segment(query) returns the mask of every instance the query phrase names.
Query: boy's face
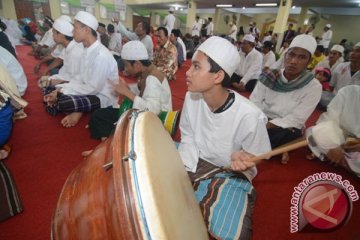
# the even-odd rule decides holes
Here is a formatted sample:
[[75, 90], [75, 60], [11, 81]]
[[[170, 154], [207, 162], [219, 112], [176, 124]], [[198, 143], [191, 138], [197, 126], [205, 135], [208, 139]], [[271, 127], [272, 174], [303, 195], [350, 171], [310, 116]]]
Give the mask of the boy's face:
[[125, 60], [124, 59], [125, 71], [131, 76], [137, 76], [139, 72], [139, 70], [138, 66], [139, 62], [137, 61], [133, 64], [132, 65], [129, 61]]
[[315, 76], [315, 77], [318, 81], [322, 83], [322, 82], [326, 82], [327, 80], [327, 76], [323, 73], [325, 72], [318, 72]]
[[197, 51], [192, 59], [192, 63], [190, 68], [189, 69], [186, 73], [186, 82], [188, 89], [188, 91], [193, 92], [198, 92], [203, 93], [211, 89], [215, 84], [215, 75], [218, 73], [211, 73], [209, 72], [210, 68], [211, 67], [209, 61], [208, 63], [208, 58], [203, 52], [199, 51]]

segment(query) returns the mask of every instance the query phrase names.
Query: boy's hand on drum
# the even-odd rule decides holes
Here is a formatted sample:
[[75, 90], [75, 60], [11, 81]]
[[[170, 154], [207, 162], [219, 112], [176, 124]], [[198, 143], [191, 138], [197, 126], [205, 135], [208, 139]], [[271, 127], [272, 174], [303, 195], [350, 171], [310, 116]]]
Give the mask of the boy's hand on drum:
[[254, 157], [255, 156], [251, 154], [244, 151], [237, 151], [231, 154], [231, 170], [236, 171], [244, 171], [256, 165], [255, 162], [249, 161], [250, 159]]

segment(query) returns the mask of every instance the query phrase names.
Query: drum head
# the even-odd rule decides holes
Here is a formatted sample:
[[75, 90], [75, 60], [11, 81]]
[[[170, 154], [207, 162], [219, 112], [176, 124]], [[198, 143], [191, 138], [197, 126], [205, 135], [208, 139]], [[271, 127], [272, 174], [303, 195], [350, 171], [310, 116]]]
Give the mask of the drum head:
[[[137, 218], [140, 219], [140, 228], [144, 239], [197, 239], [208, 239], [208, 235], [200, 209], [195, 197], [194, 191], [179, 154], [172, 139], [157, 116], [151, 112], [145, 112], [132, 117], [129, 128], [128, 135], [128, 151], [133, 152], [135, 156], [129, 160], [129, 167], [130, 179], [129, 184], [134, 194], [134, 207], [136, 208]], [[115, 176], [115, 182], [121, 182], [120, 176]]]

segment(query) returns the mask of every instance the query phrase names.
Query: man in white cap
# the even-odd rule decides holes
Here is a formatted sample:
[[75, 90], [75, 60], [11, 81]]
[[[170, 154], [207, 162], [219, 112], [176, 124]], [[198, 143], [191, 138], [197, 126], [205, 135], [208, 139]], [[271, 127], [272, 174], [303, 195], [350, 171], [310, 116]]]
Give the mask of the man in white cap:
[[169, 14], [164, 18], [163, 22], [163, 26], [167, 29], [169, 34], [170, 34], [172, 30], [174, 27], [174, 26], [176, 19], [174, 15], [174, 7], [170, 7], [169, 10]]
[[256, 84], [258, 78], [261, 72], [262, 68], [263, 57], [261, 53], [255, 49], [255, 37], [250, 34], [246, 34], [243, 39], [241, 46], [241, 51], [239, 51], [240, 56], [241, 60], [235, 75], [232, 77], [233, 83], [233, 87], [240, 91], [247, 91], [251, 92], [254, 88]]
[[321, 38], [320, 39], [319, 45], [323, 45], [325, 49], [325, 53], [327, 54], [328, 52], [328, 48], [331, 41], [333, 35], [333, 31], [331, 29], [331, 24], [326, 24], [324, 28], [324, 31]]
[[[213, 35], [200, 45], [192, 59], [192, 65], [186, 73], [186, 81], [188, 88], [180, 120], [181, 142], [179, 146], [179, 153], [193, 183], [198, 201], [208, 228], [209, 234], [216, 239], [251, 239], [251, 224], [252, 210], [255, 200], [254, 189], [251, 183], [257, 172], [254, 163], [248, 160], [253, 156], [269, 151], [270, 145], [266, 130], [267, 117], [247, 99], [227, 88], [231, 83], [231, 77], [241, 62], [235, 46], [225, 39]], [[224, 167], [229, 167], [233, 172], [224, 175]], [[231, 198], [238, 201], [232, 205], [227, 202]], [[224, 226], [228, 226], [227, 231], [222, 231]]]
[[202, 27], [202, 23], [201, 23], [199, 15], [198, 17], [197, 15], [194, 23], [193, 23], [191, 35], [192, 37], [196, 36], [200, 37], [200, 31]]
[[[138, 88], [132, 88], [135, 92], [131, 91], [125, 81], [121, 78], [118, 84], [114, 84], [113, 89], [119, 95], [127, 98], [133, 102], [133, 109], [148, 110], [158, 114], [162, 111], [172, 111], [172, 106], [171, 91], [167, 80], [164, 74], [158, 70], [150, 61], [146, 48], [140, 41], [135, 40], [127, 43], [122, 47], [121, 57], [124, 62], [126, 71], [130, 76], [137, 77], [138, 81]], [[119, 118], [119, 108], [107, 108], [105, 109], [99, 109], [93, 113], [89, 125], [91, 136], [94, 138], [103, 140], [108, 137], [115, 128], [114, 124]]]
[[322, 160], [327, 160], [351, 171], [360, 177], [360, 113], [359, 109], [360, 95], [360, 86], [356, 85], [350, 85], [341, 89], [327, 107], [327, 112], [323, 113], [317, 122], [316, 126], [307, 129], [306, 133], [310, 148], [316, 157], [320, 158]]
[[122, 35], [126, 37], [130, 40], [138, 40], [142, 42], [145, 46], [148, 52], [150, 61], [151, 60], [153, 60], [153, 54], [154, 48], [152, 39], [150, 35], [150, 24], [146, 21], [140, 21], [133, 32], [128, 31], [122, 23], [117, 19], [113, 19], [113, 22], [117, 24], [117, 29]]
[[317, 64], [313, 71], [318, 67], [323, 67], [328, 68], [333, 72], [338, 65], [344, 61], [343, 55], [344, 51], [344, 47], [340, 45], [333, 45], [331, 49], [327, 58], [328, 59], [326, 59], [322, 61]]
[[[38, 62], [37, 63], [34, 68], [34, 74], [38, 74], [42, 64], [46, 63], [46, 68], [42, 70], [41, 76], [45, 76], [49, 74], [50, 72], [50, 75], [56, 74], [63, 63], [64, 47], [62, 44], [56, 44], [56, 46], [53, 50], [52, 52], [45, 56]], [[57, 19], [60, 19], [68, 22], [72, 24], [72, 22], [71, 18], [67, 15], [62, 15]]]
[[40, 81], [41, 87], [47, 88], [45, 92], [49, 92], [49, 90], [54, 90], [55, 85], [67, 82], [74, 81], [79, 77], [82, 70], [79, 68], [83, 53], [84, 47], [82, 43], [77, 43], [73, 38], [73, 31], [74, 27], [71, 23], [60, 18], [54, 22], [53, 29], [53, 37], [56, 43], [64, 47], [64, 52], [62, 57], [63, 61], [63, 65], [60, 69], [58, 73], [49, 77], [42, 77]]
[[341, 88], [348, 85], [360, 85], [360, 42], [358, 42], [353, 48], [349, 56], [350, 62], [340, 63], [335, 69], [332, 73], [332, 77], [330, 81], [330, 86], [333, 87], [333, 92], [324, 91], [322, 94], [320, 104], [323, 107], [327, 107], [327, 106]]
[[[302, 136], [302, 131], [305, 127], [305, 123], [314, 110], [320, 99], [321, 95], [322, 87], [318, 80], [315, 79], [313, 74], [306, 69], [312, 55], [315, 51], [317, 44], [315, 39], [311, 36], [303, 34], [295, 37], [291, 43], [285, 56], [284, 65], [284, 69], [270, 69], [263, 71], [258, 80], [258, 83], [250, 96], [250, 100], [258, 106], [267, 116], [270, 120], [267, 125], [268, 132], [272, 148], [285, 144]], [[282, 164], [288, 162], [288, 154], [283, 154]]]
[[55, 114], [60, 111], [69, 114], [61, 120], [61, 124], [65, 127], [71, 127], [76, 125], [82, 116], [84, 112], [90, 112], [102, 107], [117, 106], [117, 98], [112, 92], [111, 82], [115, 83], [118, 79], [118, 71], [117, 64], [110, 51], [101, 44], [97, 39], [97, 31], [98, 23], [95, 17], [91, 14], [83, 11], [79, 11], [74, 18], [74, 37], [75, 41], [80, 42], [84, 45], [84, 49], [81, 61], [79, 67], [81, 71], [76, 80], [65, 83], [58, 87], [52, 92], [44, 96], [44, 100], [47, 104], [47, 110], [49, 114]]

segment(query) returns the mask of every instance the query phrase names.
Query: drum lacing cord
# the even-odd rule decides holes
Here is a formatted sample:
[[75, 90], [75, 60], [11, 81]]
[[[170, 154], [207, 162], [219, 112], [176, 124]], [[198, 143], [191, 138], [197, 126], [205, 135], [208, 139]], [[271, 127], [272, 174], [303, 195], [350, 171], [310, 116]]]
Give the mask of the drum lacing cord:
[[134, 148], [135, 123], [139, 114], [139, 112], [135, 111], [132, 112], [133, 124], [131, 134], [131, 147], [130, 151], [128, 155], [133, 164], [132, 163], [133, 168], [132, 169], [134, 180], [135, 187], [139, 205], [140, 210], [143, 223], [147, 237], [147, 239], [151, 239], [151, 237], [148, 225], [146, 218], [139, 187], [139, 184], [137, 176], [136, 165], [136, 156]]

